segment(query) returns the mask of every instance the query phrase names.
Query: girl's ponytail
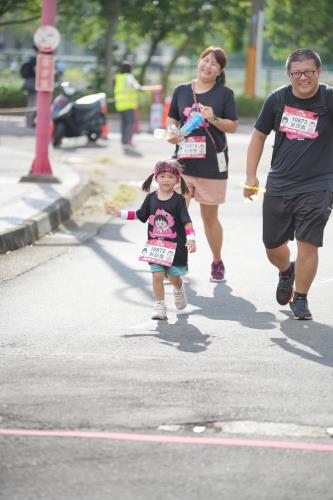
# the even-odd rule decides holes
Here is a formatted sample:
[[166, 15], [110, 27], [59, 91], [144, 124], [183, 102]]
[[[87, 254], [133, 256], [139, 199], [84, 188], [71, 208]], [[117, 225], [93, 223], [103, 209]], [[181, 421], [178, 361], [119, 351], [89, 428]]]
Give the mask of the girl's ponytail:
[[189, 193], [189, 190], [187, 185], [183, 177], [181, 175], [180, 179], [181, 191], [182, 195]]
[[154, 177], [154, 173], [153, 173], [143, 182], [142, 186], [142, 190], [149, 193], [150, 191], [151, 184]]

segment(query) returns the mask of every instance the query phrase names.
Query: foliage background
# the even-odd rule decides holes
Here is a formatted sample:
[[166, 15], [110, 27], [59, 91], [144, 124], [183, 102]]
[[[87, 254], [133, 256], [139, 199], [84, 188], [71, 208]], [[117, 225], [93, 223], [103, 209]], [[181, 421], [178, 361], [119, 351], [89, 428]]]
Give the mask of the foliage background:
[[[135, 62], [135, 74], [141, 83], [147, 83], [153, 79], [163, 84], [167, 92], [172, 90], [175, 84], [194, 77], [195, 63], [200, 52], [208, 45], [224, 46], [229, 56], [227, 71], [228, 84], [235, 89], [242, 116], [258, 112], [264, 96], [275, 85], [283, 82], [275, 82], [273, 71], [266, 69], [275, 65], [282, 70], [287, 55], [296, 48], [307, 46], [319, 51], [326, 67], [333, 66], [333, 32], [330, 27], [333, 16], [333, 2], [329, 0], [317, 0], [313, 2], [297, 2], [290, 0], [263, 0], [265, 25], [264, 62], [265, 70], [261, 73], [260, 98], [249, 101], [242, 96], [245, 78], [246, 56], [253, 4], [250, 0], [72, 0], [57, 0], [57, 27], [61, 34], [65, 52], [74, 44], [86, 54], [96, 58], [96, 64], [87, 72], [83, 72], [83, 65], [67, 65], [65, 77], [75, 82], [83, 79], [92, 89], [105, 91], [112, 98], [114, 76], [118, 66], [125, 58]], [[33, 34], [40, 24], [41, 0], [0, 0], [0, 35], [10, 29], [13, 37], [20, 41], [22, 48], [30, 47]], [[18, 105], [25, 99], [21, 92], [18, 73], [14, 76], [6, 65], [0, 72], [0, 106]], [[163, 61], [163, 66], [156, 67], [156, 57], [161, 55], [163, 46], [169, 48], [169, 58]], [[187, 59], [188, 65], [179, 73], [179, 62]], [[142, 96], [143, 108], [149, 106], [148, 97]], [[235, 62], [239, 65], [236, 71]]]

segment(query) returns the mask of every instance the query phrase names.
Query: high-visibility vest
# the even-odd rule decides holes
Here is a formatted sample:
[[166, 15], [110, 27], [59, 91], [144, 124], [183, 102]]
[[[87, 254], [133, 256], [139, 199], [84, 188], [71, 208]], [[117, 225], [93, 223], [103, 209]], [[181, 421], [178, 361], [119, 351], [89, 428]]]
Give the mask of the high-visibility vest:
[[124, 111], [130, 109], [136, 109], [138, 106], [138, 94], [137, 90], [133, 87], [128, 85], [127, 81], [129, 74], [127, 73], [123, 73], [121, 74], [117, 74], [115, 80], [114, 94], [115, 102], [115, 107], [117, 111]]

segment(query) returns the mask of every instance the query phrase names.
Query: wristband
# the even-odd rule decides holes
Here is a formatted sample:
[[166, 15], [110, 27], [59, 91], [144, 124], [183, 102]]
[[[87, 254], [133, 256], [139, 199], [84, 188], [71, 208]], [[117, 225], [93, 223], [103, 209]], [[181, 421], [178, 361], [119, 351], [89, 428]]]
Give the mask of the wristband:
[[250, 190], [256, 191], [258, 194], [261, 193], [265, 193], [266, 191], [266, 189], [264, 188], [258, 187], [260, 186], [255, 186], [243, 185], [243, 188]]
[[135, 219], [136, 213], [137, 212], [133, 211], [122, 210], [120, 211], [121, 213], [120, 218], [122, 219], [133, 220]]
[[187, 240], [191, 240], [194, 241], [196, 240], [195, 233], [194, 229], [185, 229], [185, 232]]

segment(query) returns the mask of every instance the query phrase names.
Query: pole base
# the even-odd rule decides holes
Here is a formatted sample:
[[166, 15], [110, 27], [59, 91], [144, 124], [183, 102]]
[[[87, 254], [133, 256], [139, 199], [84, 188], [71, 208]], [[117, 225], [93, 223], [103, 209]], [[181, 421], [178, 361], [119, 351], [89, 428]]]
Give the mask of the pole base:
[[32, 174], [28, 174], [28, 175], [21, 177], [19, 182], [26, 182], [45, 183], [61, 183], [60, 179], [53, 175], [44, 175]]

